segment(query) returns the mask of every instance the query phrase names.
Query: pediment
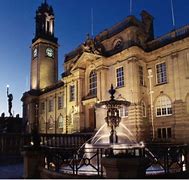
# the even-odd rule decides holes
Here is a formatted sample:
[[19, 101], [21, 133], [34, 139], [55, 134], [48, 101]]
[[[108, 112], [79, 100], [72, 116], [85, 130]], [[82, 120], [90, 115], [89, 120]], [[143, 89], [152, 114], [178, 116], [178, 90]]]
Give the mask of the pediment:
[[82, 69], [87, 69], [85, 68], [91, 64], [91, 63], [97, 59], [101, 58], [102, 56], [99, 55], [86, 52], [84, 52], [79, 58], [72, 68], [71, 71], [73, 71], [79, 68]]

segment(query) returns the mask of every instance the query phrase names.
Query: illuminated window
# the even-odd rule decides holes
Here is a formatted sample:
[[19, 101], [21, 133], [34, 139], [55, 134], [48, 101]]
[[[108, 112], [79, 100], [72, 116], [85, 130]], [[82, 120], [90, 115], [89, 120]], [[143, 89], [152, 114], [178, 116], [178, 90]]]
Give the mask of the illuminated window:
[[53, 99], [50, 99], [49, 102], [49, 112], [52, 112], [53, 110]]
[[76, 86], [72, 85], [70, 87], [70, 101], [74, 101], [75, 99], [75, 87]]
[[142, 113], [143, 117], [146, 117], [146, 105], [144, 101], [141, 102]]
[[96, 95], [97, 93], [97, 75], [95, 71], [91, 71], [89, 78], [89, 95]]
[[58, 108], [59, 110], [63, 108], [63, 96], [58, 96]]
[[123, 87], [124, 85], [124, 71], [123, 67], [119, 67], [121, 68], [116, 69], [117, 83], [117, 87]]
[[144, 86], [144, 80], [143, 67], [141, 66], [139, 66], [139, 82], [141, 86]]
[[156, 115], [157, 117], [162, 116], [167, 116], [172, 114], [172, 107], [170, 99], [166, 96], [164, 95], [163, 95], [159, 97], [158, 98], [155, 105], [156, 111]]
[[119, 115], [121, 118], [128, 117], [128, 107], [123, 106], [123, 108], [122, 106], [119, 110]]
[[167, 83], [167, 78], [166, 67], [166, 63], [164, 62], [165, 63], [157, 64], [156, 66], [156, 70], [157, 84]]

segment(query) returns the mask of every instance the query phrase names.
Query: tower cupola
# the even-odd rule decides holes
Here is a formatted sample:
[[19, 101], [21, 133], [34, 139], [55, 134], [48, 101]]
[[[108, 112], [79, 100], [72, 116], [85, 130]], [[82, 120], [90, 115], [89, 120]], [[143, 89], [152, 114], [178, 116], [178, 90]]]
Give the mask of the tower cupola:
[[31, 60], [31, 81], [30, 83], [31, 89], [40, 90], [56, 84], [58, 80], [58, 40], [54, 35], [54, 14], [53, 9], [52, 7], [48, 5], [46, 1], [43, 1], [45, 2], [41, 4], [36, 11], [35, 20], [36, 29], [35, 32], [35, 36], [32, 41], [31, 52], [32, 53]]
[[38, 38], [42, 38], [53, 42], [56, 43], [57, 43], [57, 39], [58, 38], [54, 37], [54, 14], [52, 6], [49, 6], [46, 1], [40, 5], [36, 11], [36, 15], [35, 17], [36, 23], [35, 36], [33, 40], [33, 42], [37, 40]]

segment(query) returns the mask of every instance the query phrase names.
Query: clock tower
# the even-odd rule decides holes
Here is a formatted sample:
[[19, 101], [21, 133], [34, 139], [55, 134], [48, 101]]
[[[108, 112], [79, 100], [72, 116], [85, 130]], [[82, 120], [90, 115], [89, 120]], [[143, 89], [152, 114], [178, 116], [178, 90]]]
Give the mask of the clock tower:
[[30, 88], [34, 90], [40, 90], [47, 87], [55, 84], [58, 80], [58, 42], [57, 44], [58, 39], [54, 36], [54, 13], [52, 7], [48, 5], [46, 1], [37, 9], [35, 20], [36, 20], [35, 29], [35, 36], [33, 40], [32, 39], [31, 54], [31, 77]]

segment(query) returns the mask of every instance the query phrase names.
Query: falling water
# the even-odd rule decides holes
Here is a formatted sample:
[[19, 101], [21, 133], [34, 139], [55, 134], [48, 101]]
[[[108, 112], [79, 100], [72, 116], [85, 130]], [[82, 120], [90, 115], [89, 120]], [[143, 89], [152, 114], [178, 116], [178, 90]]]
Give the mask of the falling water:
[[[137, 143], [134, 138], [133, 135], [129, 129], [122, 123], [120, 123], [118, 128], [117, 126], [118, 145], [119, 144], [137, 144]], [[108, 124], [104, 123], [97, 132], [92, 139], [90, 143], [90, 144], [94, 145], [105, 144], [109, 144], [110, 128], [106, 125]]]

